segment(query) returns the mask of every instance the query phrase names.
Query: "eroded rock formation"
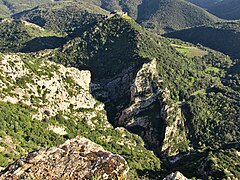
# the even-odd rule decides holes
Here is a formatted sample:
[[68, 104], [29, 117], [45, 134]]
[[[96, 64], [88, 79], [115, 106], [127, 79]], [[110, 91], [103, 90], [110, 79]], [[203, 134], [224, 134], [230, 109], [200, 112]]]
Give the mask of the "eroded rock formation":
[[63, 144], [57, 147], [47, 148], [40, 149], [39, 151], [35, 151], [22, 158], [18, 160], [8, 167], [5, 171], [1, 172], [0, 177], [1, 180], [8, 179], [91, 179], [94, 177], [98, 179], [114, 179], [123, 178], [128, 171], [128, 166], [126, 161], [120, 156], [109, 152], [105, 150], [100, 146], [83, 137], [77, 137], [67, 141]]

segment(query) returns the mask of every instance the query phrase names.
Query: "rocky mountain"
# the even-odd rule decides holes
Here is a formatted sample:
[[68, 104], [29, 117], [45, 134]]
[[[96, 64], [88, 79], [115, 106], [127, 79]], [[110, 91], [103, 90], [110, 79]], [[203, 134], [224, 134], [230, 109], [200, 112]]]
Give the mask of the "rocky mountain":
[[238, 0], [187, 0], [201, 7], [205, 8], [211, 13], [221, 18], [231, 20], [235, 20], [240, 19], [240, 1]]
[[27, 153], [44, 147], [57, 146], [67, 140], [75, 137], [79, 134], [101, 145], [106, 149], [114, 153], [122, 154], [127, 161], [131, 169], [128, 174], [131, 178], [137, 175], [136, 170], [151, 169], [160, 169], [160, 164], [159, 159], [154, 156], [152, 152], [145, 149], [144, 144], [140, 137], [132, 134], [122, 128], [115, 129], [108, 123], [103, 104], [95, 100], [89, 92], [90, 86], [91, 76], [89, 71], [82, 71], [72, 68], [65, 68], [65, 67], [40, 58], [34, 58], [28, 55], [22, 54], [1, 54], [1, 82], [1, 104], [0, 109], [1, 117], [1, 154], [0, 163], [2, 167], [5, 167], [14, 160]]
[[234, 58], [239, 58], [240, 56], [239, 50], [240, 44], [239, 37], [240, 39], [240, 21], [231, 21], [227, 22], [224, 22], [218, 23], [202, 26], [191, 28], [174, 32], [164, 35], [167, 37], [176, 38], [196, 44], [202, 44], [202, 45], [216, 50], [224, 53]]
[[[180, 171], [187, 178], [216, 179], [239, 178], [239, 113], [240, 109], [239, 98], [239, 61], [221, 53], [199, 45], [195, 45], [175, 39], [169, 39], [148, 31], [136, 23], [134, 19], [122, 12], [109, 13], [101, 9], [101, 13], [86, 10], [88, 6], [99, 8], [98, 2], [94, 2], [97, 6], [86, 3], [78, 4], [84, 9], [73, 19], [71, 12], [77, 14], [77, 3], [68, 5], [63, 2], [56, 2], [16, 15], [15, 20], [2, 24], [3, 28], [9, 24], [16, 24], [16, 28], [7, 28], [12, 37], [3, 39], [7, 46], [1, 45], [0, 68], [1, 72], [0, 115], [1, 119], [0, 148], [0, 163], [3, 168], [8, 167], [0, 173], [8, 178], [14, 173], [21, 172], [23, 176], [38, 176], [35, 168], [43, 169], [47, 166], [54, 170], [50, 175], [44, 172], [43, 176], [56, 176], [69, 174], [68, 167], [73, 168], [77, 166], [71, 162], [78, 162], [82, 164], [81, 160], [85, 158], [87, 168], [80, 166], [73, 172], [94, 177], [102, 177], [108, 170], [111, 164], [110, 159], [104, 164], [106, 156], [115, 157], [119, 159], [113, 166], [125, 165], [118, 175], [110, 172], [109, 177], [122, 178], [120, 174], [127, 172], [125, 179], [162, 179], [173, 172]], [[33, 39], [51, 39], [53, 43], [61, 38], [61, 43], [56, 47], [44, 46], [26, 51], [27, 44]], [[27, 20], [31, 21], [30, 30], [42, 28], [41, 32], [51, 33], [42, 37], [41, 33], [33, 37], [19, 33], [10, 33], [22, 28], [26, 34], [30, 34], [28, 30], [24, 30]], [[88, 149], [92, 149], [85, 144], [90, 144], [104, 152], [92, 151], [94, 159], [89, 159]], [[93, 162], [99, 162], [100, 173], [94, 174]], [[16, 45], [20, 50], [11, 46], [19, 36], [23, 39]], [[63, 157], [57, 155], [69, 152], [74, 152]], [[65, 161], [70, 158], [69, 163], [54, 163], [58, 161]], [[30, 163], [32, 155], [34, 160], [36, 167]], [[64, 141], [68, 148], [62, 149]], [[34, 173], [27, 172], [28, 166]], [[41, 15], [40, 21], [36, 20], [39, 16], [39, 11]], [[8, 166], [15, 161], [15, 166]], [[39, 23], [34, 27], [35, 20]], [[48, 153], [54, 153], [55, 158]], [[82, 149], [83, 145], [88, 148]], [[42, 157], [42, 161], [37, 160]]]
[[[153, 149], [158, 156], [172, 156], [176, 158], [185, 157], [184, 153], [190, 152], [200, 149], [217, 149], [228, 144], [239, 141], [236, 135], [232, 135], [238, 132], [238, 128], [237, 121], [232, 121], [228, 125], [226, 124], [229, 120], [225, 115], [224, 108], [233, 110], [231, 111], [232, 119], [239, 119], [238, 114], [239, 107], [236, 100], [239, 95], [232, 86], [228, 74], [224, 74], [234, 63], [230, 58], [222, 54], [200, 47], [195, 47], [191, 45], [176, 41], [167, 40], [157, 36], [144, 30], [129, 17], [125, 15], [115, 15], [97, 24], [88, 31], [66, 43], [62, 48], [53, 51], [49, 56], [52, 61], [59, 62], [67, 66], [72, 66], [82, 69], [89, 69], [92, 73], [92, 84], [91, 91], [95, 98], [104, 103], [107, 113], [109, 121], [115, 126], [124, 126], [131, 132], [135, 133], [141, 136], [145, 142], [147, 148]], [[203, 170], [191, 168], [192, 172], [181, 170], [185, 174], [190, 177], [195, 176], [205, 178], [212, 174], [203, 174]], [[211, 118], [205, 113], [204, 119], [209, 119], [202, 122], [202, 111], [211, 113]], [[220, 103], [223, 109], [216, 109]], [[225, 87], [226, 83], [233, 88]], [[231, 127], [234, 131], [226, 128], [227, 126]], [[216, 122], [217, 118], [221, 123]], [[219, 100], [224, 98], [224, 102]], [[204, 168], [207, 165], [203, 163]], [[176, 170], [181, 166], [177, 166]]]

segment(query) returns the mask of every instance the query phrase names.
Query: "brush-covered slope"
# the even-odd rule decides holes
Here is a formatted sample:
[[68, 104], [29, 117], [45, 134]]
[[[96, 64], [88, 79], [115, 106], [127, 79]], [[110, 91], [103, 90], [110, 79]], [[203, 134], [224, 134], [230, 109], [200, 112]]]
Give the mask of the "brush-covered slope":
[[167, 34], [165, 36], [173, 38], [177, 38], [186, 41], [197, 44], [198, 43], [215, 50], [220, 51], [234, 58], [239, 58], [240, 56], [240, 21], [233, 21], [229, 22], [225, 22], [212, 24], [207, 26], [203, 26], [187, 29], [174, 32]]
[[114, 129], [107, 120], [103, 104], [95, 100], [89, 92], [91, 77], [90, 71], [80, 71], [74, 68], [65, 68], [65, 67], [40, 58], [34, 58], [28, 55], [22, 54], [1, 54], [0, 61], [0, 69], [1, 73], [0, 80], [1, 85], [0, 92], [0, 114], [1, 118], [0, 122], [1, 126], [0, 141], [0, 166], [5, 167], [14, 160], [27, 153], [42, 147], [49, 147], [59, 145], [68, 139], [74, 138], [78, 135], [83, 136], [102, 146], [107, 150], [113, 153], [121, 154], [127, 161], [130, 168], [129, 176], [132, 178], [137, 175], [137, 171], [160, 169], [160, 161], [152, 152], [145, 149], [144, 144], [140, 137], [131, 134], [123, 128]]
[[26, 21], [21, 20], [17, 20], [3, 19], [0, 23], [0, 39], [1, 37], [0, 46], [0, 51], [3, 52], [7, 52], [12, 51], [10, 52], [29, 51], [35, 51], [43, 49], [54, 48], [59, 46], [64, 40], [60, 36], [60, 35], [51, 31], [49, 31], [35, 24], [30, 23]]
[[2, 18], [10, 16], [10, 12], [8, 8], [4, 5], [3, 1], [1, 0], [0, 3], [0, 18]]
[[65, 33], [69, 33], [75, 31], [81, 31], [86, 30], [86, 27], [90, 26], [94, 23], [101, 20], [104, 15], [109, 14], [104, 10], [97, 6], [91, 3], [87, 2], [64, 1], [61, 2], [54, 2], [39, 6], [28, 11], [25, 11], [14, 15], [13, 18], [18, 19], [27, 20], [25, 21], [31, 22], [49, 30]]
[[23, 11], [23, 10], [30, 9], [38, 5], [51, 2], [53, 1], [49, 0], [17, 0], [19, 1], [11, 0], [1, 0], [0, 3], [0, 17], [10, 17], [11, 15], [12, 14]]
[[169, 31], [181, 29], [188, 27], [196, 26], [218, 21], [219, 19], [200, 8], [192, 4], [185, 1], [179, 0], [163, 0], [159, 1], [155, 0], [149, 1], [146, 0], [142, 2], [142, 3], [138, 8], [138, 16], [137, 21], [144, 25], [145, 27], [152, 28], [155, 30], [163, 29], [165, 31]]
[[224, 19], [233, 20], [240, 19], [240, 1], [238, 0], [187, 0], [201, 7], [205, 8], [211, 13], [219, 17]]
[[[226, 73], [234, 63], [229, 57], [217, 52], [200, 47], [194, 47], [193, 45], [161, 38], [143, 29], [129, 17], [125, 15], [121, 16], [116, 15], [97, 24], [90, 30], [69, 41], [61, 48], [54, 51], [49, 55], [49, 59], [63, 64], [67, 66], [73, 66], [80, 69], [88, 69], [93, 73], [91, 90], [94, 97], [105, 103], [109, 121], [116, 126], [124, 126], [131, 132], [138, 134], [143, 138], [147, 147], [151, 149], [160, 156], [169, 156], [184, 157], [184, 152], [192, 151], [201, 152], [210, 152], [226, 147], [235, 149], [234, 143], [239, 143], [239, 113], [240, 107], [237, 101], [239, 93], [231, 84], [238, 81], [231, 79], [232, 75]], [[187, 173], [187, 177], [196, 176], [200, 178], [213, 177], [211, 173], [203, 174], [207, 171], [213, 172], [215, 166], [208, 167], [207, 159], [203, 163], [203, 170], [193, 165], [191, 174], [187, 168], [180, 171]], [[223, 170], [226, 165], [220, 164], [221, 172], [218, 179], [229, 175]], [[167, 163], [168, 168], [180, 169], [182, 167]], [[236, 160], [239, 155], [235, 153]], [[228, 171], [232, 172], [230, 166]]]

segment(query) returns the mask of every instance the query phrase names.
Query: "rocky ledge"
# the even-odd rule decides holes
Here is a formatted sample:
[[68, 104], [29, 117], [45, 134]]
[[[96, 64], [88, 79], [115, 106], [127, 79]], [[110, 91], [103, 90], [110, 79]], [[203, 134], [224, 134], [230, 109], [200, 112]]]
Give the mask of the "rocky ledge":
[[105, 150], [100, 146], [83, 137], [77, 137], [67, 141], [63, 144], [57, 147], [49, 148], [44, 148], [34, 152], [30, 153], [25, 157], [18, 160], [11, 165], [5, 170], [0, 173], [0, 180], [9, 179], [94, 179], [92, 178], [101, 179], [121, 179], [125, 176], [129, 169], [126, 161], [120, 156], [112, 153]]
[[187, 178], [181, 173], [177, 171], [178, 172], [172, 173], [163, 179], [164, 180], [188, 180], [188, 178]]

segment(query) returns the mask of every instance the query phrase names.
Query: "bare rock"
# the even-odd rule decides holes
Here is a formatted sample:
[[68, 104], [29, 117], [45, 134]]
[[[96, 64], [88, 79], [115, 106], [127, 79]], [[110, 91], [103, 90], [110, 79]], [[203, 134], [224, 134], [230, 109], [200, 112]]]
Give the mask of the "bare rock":
[[187, 178], [181, 173], [177, 171], [178, 172], [172, 173], [163, 179], [164, 180], [188, 180], [188, 178]]
[[5, 170], [0, 173], [0, 180], [7, 179], [91, 179], [94, 177], [98, 179], [118, 179], [123, 177], [128, 171], [128, 166], [126, 161], [120, 156], [112, 153], [105, 150], [100, 146], [83, 137], [77, 137], [67, 141], [63, 144], [57, 147], [40, 149], [41, 150], [30, 153], [26, 156], [15, 162], [11, 165]]

